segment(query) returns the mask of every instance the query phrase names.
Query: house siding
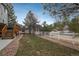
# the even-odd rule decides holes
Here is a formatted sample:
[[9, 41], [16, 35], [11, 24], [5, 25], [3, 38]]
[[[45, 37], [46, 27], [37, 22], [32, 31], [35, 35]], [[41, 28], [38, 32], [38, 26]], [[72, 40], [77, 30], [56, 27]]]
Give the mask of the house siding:
[[1, 4], [0, 5], [0, 23], [8, 24], [8, 13], [6, 8]]

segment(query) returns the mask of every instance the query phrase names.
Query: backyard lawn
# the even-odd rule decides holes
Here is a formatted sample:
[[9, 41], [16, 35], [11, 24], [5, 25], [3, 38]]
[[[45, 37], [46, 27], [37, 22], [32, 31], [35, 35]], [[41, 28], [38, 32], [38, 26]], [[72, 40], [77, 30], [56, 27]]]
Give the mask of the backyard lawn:
[[25, 34], [27, 35], [24, 35], [22, 39], [20, 41], [19, 47], [17, 52], [16, 55], [19, 56], [56, 56], [54, 55], [59, 56], [72, 56], [70, 55], [75, 56], [75, 55], [78, 56], [79, 55], [79, 51], [77, 51], [73, 49], [66, 47], [63, 46], [56, 43], [51, 42], [47, 40], [43, 39], [33, 35]]

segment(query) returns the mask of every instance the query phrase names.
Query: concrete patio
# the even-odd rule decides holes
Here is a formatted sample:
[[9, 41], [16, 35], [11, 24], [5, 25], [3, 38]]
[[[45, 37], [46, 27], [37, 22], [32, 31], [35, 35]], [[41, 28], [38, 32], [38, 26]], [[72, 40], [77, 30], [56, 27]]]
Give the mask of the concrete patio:
[[0, 50], [4, 49], [4, 48], [14, 40], [11, 39], [1, 40], [1, 37], [0, 39]]
[[[9, 45], [11, 42], [18, 38], [18, 41], [21, 36], [21, 35], [17, 36], [15, 38], [12, 39], [2, 39], [0, 38], [0, 51], [5, 48], [7, 45]], [[18, 38], [19, 37], [19, 38]]]
[[11, 56], [15, 55], [19, 46], [19, 41], [23, 36], [24, 35], [19, 35], [14, 38], [12, 39], [3, 39], [5, 40], [0, 39], [0, 55], [3, 56]]

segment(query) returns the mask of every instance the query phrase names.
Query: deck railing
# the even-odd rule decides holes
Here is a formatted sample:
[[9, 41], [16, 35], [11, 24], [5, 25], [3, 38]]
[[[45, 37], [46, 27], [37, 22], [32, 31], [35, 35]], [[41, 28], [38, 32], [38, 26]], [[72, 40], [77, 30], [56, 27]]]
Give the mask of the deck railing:
[[6, 34], [7, 30], [7, 25], [4, 25], [3, 29], [2, 30], [2, 36], [3, 38]]

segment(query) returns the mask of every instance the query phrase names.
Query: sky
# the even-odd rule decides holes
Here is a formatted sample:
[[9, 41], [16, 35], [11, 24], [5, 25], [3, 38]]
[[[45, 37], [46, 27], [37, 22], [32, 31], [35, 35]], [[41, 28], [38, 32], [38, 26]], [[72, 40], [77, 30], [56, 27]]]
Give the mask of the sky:
[[23, 25], [23, 23], [24, 19], [29, 11], [30, 9], [35, 15], [36, 17], [37, 15], [37, 18], [40, 24], [42, 24], [45, 20], [47, 23], [48, 24], [52, 24], [53, 22], [53, 18], [52, 18], [47, 14], [43, 14], [44, 11], [41, 4], [39, 3], [34, 3], [36, 4], [32, 3], [14, 3], [13, 5], [15, 13], [15, 14], [17, 17], [17, 22]]

